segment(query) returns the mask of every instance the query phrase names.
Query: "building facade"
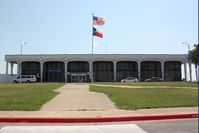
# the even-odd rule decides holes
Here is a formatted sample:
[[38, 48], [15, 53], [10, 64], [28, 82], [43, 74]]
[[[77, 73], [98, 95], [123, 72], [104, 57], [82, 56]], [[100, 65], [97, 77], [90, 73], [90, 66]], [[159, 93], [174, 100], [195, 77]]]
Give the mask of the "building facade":
[[122, 79], [129, 77], [136, 77], [140, 81], [153, 77], [159, 77], [166, 81], [182, 81], [182, 64], [184, 68], [185, 81], [187, 76], [187, 69], [186, 65], [187, 61], [187, 54], [35, 54], [33, 55], [5, 55], [6, 67], [6, 74], [8, 74], [9, 65], [10, 63], [11, 74], [13, 74], [13, 65], [17, 63], [17, 75], [36, 75], [38, 81], [43, 82], [110, 82], [119, 81]]

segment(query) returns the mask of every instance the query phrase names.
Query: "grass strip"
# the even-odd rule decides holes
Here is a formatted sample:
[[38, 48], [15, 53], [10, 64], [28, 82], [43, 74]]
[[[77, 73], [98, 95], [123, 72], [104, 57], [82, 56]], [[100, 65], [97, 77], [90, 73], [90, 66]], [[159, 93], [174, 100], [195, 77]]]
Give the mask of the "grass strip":
[[0, 84], [0, 110], [6, 110], [4, 111], [13, 110], [20, 110], [31, 111], [40, 109], [41, 106], [56, 96], [59, 93], [52, 91], [62, 86], [64, 85], [60, 83], [41, 83], [43, 84], [37, 83], [33, 83], [31, 84]]
[[105, 94], [114, 102], [117, 107], [121, 109], [132, 110], [141, 109], [158, 108], [162, 108], [181, 107], [195, 107], [198, 105], [197, 98], [197, 89], [185, 89], [167, 88], [122, 88], [104, 87], [94, 86], [90, 85], [90, 90], [96, 92], [100, 92]]

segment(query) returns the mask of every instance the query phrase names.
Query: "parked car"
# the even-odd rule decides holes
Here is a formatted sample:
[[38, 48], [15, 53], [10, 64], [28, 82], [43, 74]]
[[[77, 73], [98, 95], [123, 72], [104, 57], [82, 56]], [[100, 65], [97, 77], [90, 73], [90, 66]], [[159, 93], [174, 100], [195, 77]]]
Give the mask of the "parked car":
[[122, 79], [121, 82], [138, 82], [138, 79], [133, 77], [127, 77], [126, 79]]
[[158, 77], [153, 77], [149, 79], [144, 80], [146, 81], [144, 82], [162, 82], [164, 80]]
[[37, 81], [36, 77], [34, 76], [36, 75], [21, 75], [21, 78], [20, 77], [20, 76], [16, 77], [13, 81], [13, 83], [19, 83], [20, 81], [20, 79], [22, 83], [26, 83], [24, 82], [29, 83], [33, 83]]

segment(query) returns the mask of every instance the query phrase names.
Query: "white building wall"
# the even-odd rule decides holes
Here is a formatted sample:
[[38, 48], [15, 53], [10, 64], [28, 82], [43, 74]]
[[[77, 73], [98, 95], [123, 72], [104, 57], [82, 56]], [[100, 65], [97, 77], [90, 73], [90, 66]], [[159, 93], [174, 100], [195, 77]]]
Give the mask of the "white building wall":
[[18, 77], [16, 76], [18, 75], [12, 75], [4, 74], [0, 74], [0, 83], [12, 83], [14, 78]]

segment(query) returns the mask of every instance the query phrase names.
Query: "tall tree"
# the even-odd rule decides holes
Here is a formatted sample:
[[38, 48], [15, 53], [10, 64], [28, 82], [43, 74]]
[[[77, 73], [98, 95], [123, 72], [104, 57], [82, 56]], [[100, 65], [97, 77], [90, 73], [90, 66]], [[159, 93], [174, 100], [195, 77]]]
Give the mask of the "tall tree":
[[198, 59], [198, 44], [195, 44], [194, 47], [194, 49], [190, 50], [188, 54], [188, 60], [195, 65], [196, 75], [196, 79], [197, 77], [197, 73]]
[[194, 49], [190, 50], [188, 54], [188, 59], [189, 61], [197, 66], [198, 62], [198, 44], [195, 44], [194, 47]]

